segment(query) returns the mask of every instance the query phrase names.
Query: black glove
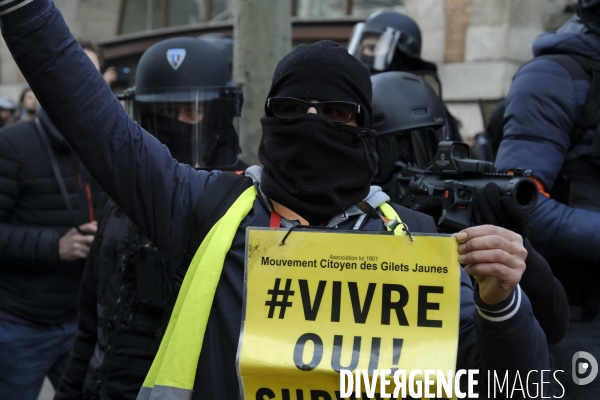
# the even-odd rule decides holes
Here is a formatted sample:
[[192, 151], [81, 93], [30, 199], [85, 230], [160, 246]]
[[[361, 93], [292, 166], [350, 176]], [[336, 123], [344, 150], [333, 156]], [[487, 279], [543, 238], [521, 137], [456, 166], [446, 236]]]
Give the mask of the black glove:
[[433, 218], [435, 223], [437, 224], [442, 215], [443, 207], [443, 201], [442, 197], [436, 196], [432, 196], [411, 207], [411, 209], [428, 215]]
[[528, 214], [522, 208], [512, 197], [505, 195], [495, 183], [490, 182], [482, 189], [477, 189], [472, 218], [473, 225], [478, 225], [489, 224], [499, 226], [510, 230], [526, 238], [530, 232], [531, 228]]

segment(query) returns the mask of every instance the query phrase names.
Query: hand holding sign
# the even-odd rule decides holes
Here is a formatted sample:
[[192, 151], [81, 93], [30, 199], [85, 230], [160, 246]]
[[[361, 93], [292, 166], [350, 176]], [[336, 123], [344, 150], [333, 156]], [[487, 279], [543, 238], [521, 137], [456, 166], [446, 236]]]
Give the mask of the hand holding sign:
[[520, 281], [526, 267], [525, 262], [527, 251], [523, 245], [523, 238], [519, 235], [506, 229], [491, 225], [483, 225], [465, 229], [454, 236], [460, 244], [458, 248], [460, 263], [466, 265], [465, 272], [474, 277], [479, 285], [480, 299], [487, 304], [492, 305], [497, 304], [508, 298]]

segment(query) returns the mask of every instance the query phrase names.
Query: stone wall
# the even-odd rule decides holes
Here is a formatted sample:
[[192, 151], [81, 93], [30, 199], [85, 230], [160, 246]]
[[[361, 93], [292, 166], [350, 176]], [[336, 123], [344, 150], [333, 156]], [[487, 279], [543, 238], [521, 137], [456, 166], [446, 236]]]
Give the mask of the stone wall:
[[470, 17], [472, 0], [446, 0], [444, 6], [444, 16], [447, 22], [445, 27], [444, 63], [450, 63], [463, 62], [465, 59], [465, 54], [466, 48], [465, 44], [468, 30], [471, 21]]
[[558, 19], [565, 19], [562, 15], [564, 9], [573, 0], [405, 0], [407, 14], [414, 18], [422, 29], [423, 37], [423, 58], [437, 63], [439, 75], [442, 81], [444, 99], [452, 113], [462, 121], [467, 136], [483, 131], [484, 124], [479, 108], [478, 101], [498, 101], [507, 95], [513, 75], [521, 65], [532, 57], [531, 47], [535, 38], [546, 30], [549, 23]]
[[[118, 14], [121, 0], [54, 0], [55, 4], [59, 8], [69, 27], [76, 37], [87, 37], [93, 40], [98, 40], [115, 36], [117, 32]], [[0, 96], [8, 96], [17, 101], [22, 89], [27, 86], [23, 77], [13, 60], [3, 40], [0, 37]]]
[[[513, 76], [520, 66], [532, 57], [531, 44], [537, 35], [565, 20], [569, 16], [564, 11], [568, 4], [572, 8], [576, 0], [404, 0], [406, 13], [416, 20], [422, 30], [423, 42], [422, 57], [437, 63], [443, 86], [444, 99], [450, 108], [462, 120], [469, 135], [483, 130], [483, 122], [477, 104], [478, 100], [497, 101], [506, 96]], [[86, 36], [94, 40], [106, 39], [116, 35], [121, 0], [54, 0], [62, 12], [68, 24], [76, 36]], [[26, 83], [13, 61], [4, 43], [0, 40], [0, 96], [7, 95], [16, 100]], [[328, 4], [343, 4], [338, 0], [329, 0]], [[357, 1], [356, 13], [360, 8], [361, 2]], [[145, 13], [139, 17], [145, 22]], [[300, 1], [301, 5], [310, 2]]]

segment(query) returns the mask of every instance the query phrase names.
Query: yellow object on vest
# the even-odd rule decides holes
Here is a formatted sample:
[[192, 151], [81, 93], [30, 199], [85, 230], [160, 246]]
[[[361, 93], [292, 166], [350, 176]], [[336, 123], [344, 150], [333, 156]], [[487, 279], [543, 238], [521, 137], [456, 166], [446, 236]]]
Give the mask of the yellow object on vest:
[[252, 208], [256, 197], [256, 190], [253, 186], [245, 190], [227, 212], [210, 230], [194, 256], [185, 277], [166, 331], [150, 370], [136, 399], [186, 400], [191, 398], [198, 361], [210, 312], [226, 255], [240, 224]]
[[[137, 400], [189, 400], [192, 396], [196, 371], [210, 312], [225, 259], [240, 224], [252, 209], [256, 195], [256, 188], [252, 186], [244, 191], [227, 212], [211, 229], [204, 239], [191, 262], [186, 274], [165, 333], [154, 361], [138, 395]], [[386, 217], [401, 222], [395, 210], [385, 202], [380, 208]], [[397, 235], [407, 235], [401, 223], [393, 232]]]
[[[400, 223], [394, 230], [394, 235], [402, 236], [406, 236], [407, 234], [406, 228], [402, 222], [399, 216], [393, 208], [389, 203], [382, 203], [379, 207], [382, 212], [386, 218], [390, 219], [394, 219]], [[386, 227], [388, 231], [391, 230], [389, 227]]]

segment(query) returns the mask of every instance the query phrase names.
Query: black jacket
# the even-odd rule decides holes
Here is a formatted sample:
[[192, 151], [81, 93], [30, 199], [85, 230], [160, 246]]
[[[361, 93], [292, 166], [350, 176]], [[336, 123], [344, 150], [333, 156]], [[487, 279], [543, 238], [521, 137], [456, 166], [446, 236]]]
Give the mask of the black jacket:
[[79, 330], [63, 376], [55, 395], [54, 400], [97, 399], [135, 399], [161, 342], [155, 333], [160, 324], [168, 291], [166, 275], [158, 251], [152, 244], [113, 202], [109, 201], [105, 209], [85, 267], [78, 304], [78, 316]]
[[[76, 319], [76, 300], [79, 283], [83, 270], [84, 260], [68, 263], [59, 261], [58, 248], [59, 239], [73, 226], [73, 216], [68, 212], [50, 163], [48, 155], [40, 140], [34, 120], [14, 124], [0, 130], [0, 310], [37, 324], [50, 325]], [[77, 223], [82, 224], [91, 220], [93, 214], [97, 215], [106, 198], [98, 185], [94, 182], [66, 143], [49, 138], [70, 197]], [[88, 200], [87, 187], [92, 195]]]

